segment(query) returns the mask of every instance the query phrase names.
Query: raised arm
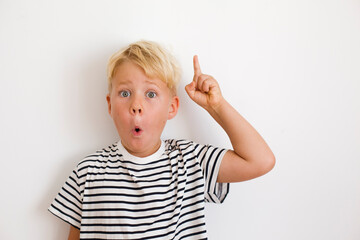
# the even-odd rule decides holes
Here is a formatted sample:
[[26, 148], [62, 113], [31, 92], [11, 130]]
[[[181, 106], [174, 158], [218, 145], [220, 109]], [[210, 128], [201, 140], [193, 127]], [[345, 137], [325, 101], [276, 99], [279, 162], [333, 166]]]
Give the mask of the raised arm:
[[212, 76], [201, 73], [198, 57], [194, 56], [193, 60], [194, 68], [194, 77], [192, 82], [185, 87], [187, 93], [192, 100], [209, 112], [209, 113], [226, 132], [232, 144], [233, 150], [228, 151], [223, 158], [220, 168], [217, 180], [219, 182], [238, 182], [252, 179], [260, 176], [270, 171], [275, 166], [275, 157], [271, 150], [264, 140], [260, 135], [222, 96], [218, 82]]

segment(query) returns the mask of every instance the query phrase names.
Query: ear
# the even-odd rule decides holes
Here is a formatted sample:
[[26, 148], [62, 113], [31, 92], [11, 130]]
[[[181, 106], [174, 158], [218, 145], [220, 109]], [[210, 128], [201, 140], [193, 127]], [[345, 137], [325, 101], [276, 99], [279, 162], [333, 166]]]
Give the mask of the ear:
[[110, 94], [107, 94], [106, 98], [108, 105], [108, 111], [110, 115], [111, 116], [112, 116], [111, 109], [111, 101]]
[[168, 117], [168, 121], [169, 120], [175, 117], [177, 113], [179, 106], [179, 97], [177, 96], [173, 96], [171, 102], [169, 109]]

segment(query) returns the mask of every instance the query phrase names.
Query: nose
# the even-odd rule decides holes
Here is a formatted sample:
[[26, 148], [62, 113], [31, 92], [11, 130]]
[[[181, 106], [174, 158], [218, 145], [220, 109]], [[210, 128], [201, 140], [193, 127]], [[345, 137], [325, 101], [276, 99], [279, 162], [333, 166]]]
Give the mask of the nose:
[[139, 114], [140, 116], [143, 112], [143, 107], [141, 101], [141, 99], [137, 98], [135, 98], [132, 102], [132, 103], [130, 107], [130, 113], [135, 115]]
[[138, 107], [132, 107], [131, 112], [132, 110], [132, 113], [136, 115], [136, 114], [140, 114], [141, 116], [142, 112], [143, 112], [141, 107], [140, 106]]

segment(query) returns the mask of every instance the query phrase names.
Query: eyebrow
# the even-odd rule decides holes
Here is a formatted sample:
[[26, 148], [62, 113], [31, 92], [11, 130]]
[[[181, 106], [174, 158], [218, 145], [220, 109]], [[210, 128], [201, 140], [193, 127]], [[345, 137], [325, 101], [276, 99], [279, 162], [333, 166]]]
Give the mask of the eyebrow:
[[122, 78], [121, 80], [117, 82], [120, 84], [126, 84], [131, 83], [131, 80], [125, 79], [123, 80]]
[[156, 85], [154, 86], [160, 87], [158, 84], [153, 81], [147, 80], [144, 82], [151, 84]]
[[[121, 80], [118, 84], [120, 85], [124, 85], [131, 84], [132, 82], [132, 81], [128, 79], [123, 79], [125, 80]], [[149, 80], [145, 80], [145, 83], [151, 84], [156, 86], [156, 87], [160, 88], [160, 87], [156, 82]]]

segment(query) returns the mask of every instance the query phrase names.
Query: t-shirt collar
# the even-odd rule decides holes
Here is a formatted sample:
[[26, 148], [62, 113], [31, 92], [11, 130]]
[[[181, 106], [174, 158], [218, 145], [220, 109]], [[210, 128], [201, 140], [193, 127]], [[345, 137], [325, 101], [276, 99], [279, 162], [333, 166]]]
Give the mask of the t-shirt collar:
[[151, 162], [155, 160], [158, 160], [165, 151], [165, 143], [162, 139], [161, 141], [161, 144], [158, 150], [154, 153], [153, 154], [146, 157], [138, 157], [131, 154], [127, 151], [123, 145], [122, 144], [120, 139], [117, 143], [119, 154], [123, 155], [125, 161], [126, 160], [133, 161], [140, 164], [145, 163], [143, 164]]

